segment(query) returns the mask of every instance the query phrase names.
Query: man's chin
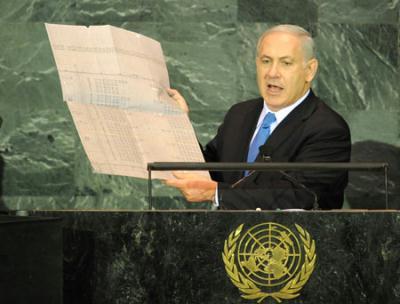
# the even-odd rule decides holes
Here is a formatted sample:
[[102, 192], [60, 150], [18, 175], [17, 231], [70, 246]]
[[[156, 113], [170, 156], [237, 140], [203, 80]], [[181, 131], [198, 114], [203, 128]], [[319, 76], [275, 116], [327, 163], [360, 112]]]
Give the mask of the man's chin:
[[283, 107], [284, 101], [283, 103], [283, 98], [279, 97], [281, 96], [275, 96], [267, 95], [265, 96], [264, 97], [264, 101], [265, 99], [267, 105], [270, 110], [275, 111], [276, 111]]

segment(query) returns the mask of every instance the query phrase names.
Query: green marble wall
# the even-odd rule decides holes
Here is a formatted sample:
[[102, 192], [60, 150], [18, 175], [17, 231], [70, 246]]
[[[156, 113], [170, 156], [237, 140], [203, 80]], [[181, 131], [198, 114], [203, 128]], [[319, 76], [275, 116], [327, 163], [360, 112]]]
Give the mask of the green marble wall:
[[[60, 85], [43, 22], [91, 25], [96, 24], [110, 24], [145, 34], [158, 40], [162, 43], [168, 66], [172, 85], [184, 94], [191, 107], [191, 117], [200, 141], [204, 143], [212, 137], [227, 108], [235, 102], [258, 95], [255, 79], [254, 46], [258, 36], [267, 26], [278, 23], [297, 23], [312, 31], [316, 38], [321, 67], [315, 85], [316, 92], [347, 119], [350, 125], [356, 153], [352, 158], [359, 160], [391, 161], [390, 182], [391, 200], [400, 204], [400, 97], [399, 89], [400, 41], [400, 1], [396, 0], [219, 0], [156, 0], [16, 0], [0, 2], [0, 116], [4, 119], [0, 134], [0, 152], [3, 159], [2, 206], [12, 209], [83, 208], [147, 209], [146, 197], [147, 189], [146, 181], [122, 177], [93, 174], [79, 140], [68, 111], [62, 100]], [[357, 176], [351, 180], [348, 205], [353, 206], [351, 195], [358, 198], [370, 190], [368, 177]], [[169, 203], [165, 199], [159, 208], [188, 208], [179, 200]], [[161, 195], [172, 195], [164, 189], [160, 191]]]

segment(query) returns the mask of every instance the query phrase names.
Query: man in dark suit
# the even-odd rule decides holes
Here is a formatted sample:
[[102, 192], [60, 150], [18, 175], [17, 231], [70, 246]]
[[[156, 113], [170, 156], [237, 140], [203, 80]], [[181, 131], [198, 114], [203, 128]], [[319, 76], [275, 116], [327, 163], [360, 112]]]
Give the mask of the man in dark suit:
[[[317, 71], [318, 62], [315, 57], [314, 42], [309, 33], [301, 27], [290, 25], [279, 25], [268, 30], [260, 37], [257, 47], [256, 65], [257, 69], [257, 80], [261, 98], [235, 104], [228, 112], [214, 139], [203, 150], [206, 161], [217, 162], [260, 162], [264, 161], [281, 162], [346, 162], [350, 160], [351, 141], [349, 129], [345, 121], [322, 101], [315, 96], [311, 89], [311, 83]], [[192, 202], [209, 201], [223, 209], [311, 209], [317, 207], [324, 209], [340, 208], [343, 203], [343, 191], [347, 184], [347, 172], [339, 171], [329, 171], [259, 172], [212, 172], [213, 181], [204, 180], [193, 174], [176, 173], [177, 180], [167, 180], [167, 184], [179, 188], [187, 199]], [[169, 94], [179, 103], [184, 110], [188, 111], [185, 100], [176, 90], [169, 90]]]

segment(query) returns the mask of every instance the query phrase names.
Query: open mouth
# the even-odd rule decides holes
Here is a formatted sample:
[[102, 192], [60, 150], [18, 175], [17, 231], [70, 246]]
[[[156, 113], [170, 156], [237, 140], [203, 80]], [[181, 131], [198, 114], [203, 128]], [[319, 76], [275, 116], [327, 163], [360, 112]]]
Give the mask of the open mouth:
[[267, 90], [268, 92], [274, 94], [279, 93], [284, 89], [281, 87], [276, 85], [270, 84], [267, 85]]

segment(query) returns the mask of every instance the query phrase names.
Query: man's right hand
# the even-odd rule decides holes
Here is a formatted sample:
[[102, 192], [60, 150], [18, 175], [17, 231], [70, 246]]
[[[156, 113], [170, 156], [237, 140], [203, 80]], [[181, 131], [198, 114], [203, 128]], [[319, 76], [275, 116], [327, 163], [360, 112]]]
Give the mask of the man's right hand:
[[175, 100], [178, 104], [181, 109], [186, 113], [188, 114], [189, 112], [189, 108], [184, 98], [183, 97], [177, 90], [173, 89], [166, 89], [167, 92], [169, 96]]

